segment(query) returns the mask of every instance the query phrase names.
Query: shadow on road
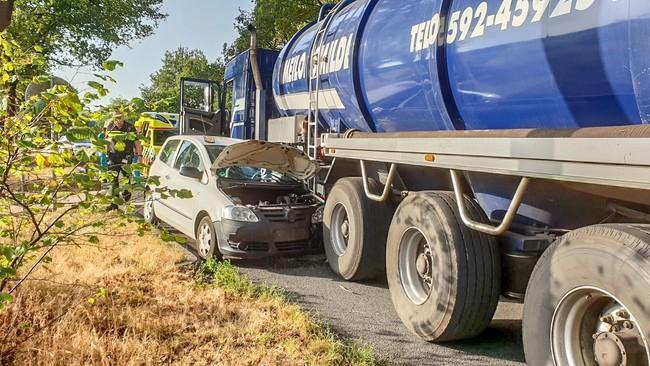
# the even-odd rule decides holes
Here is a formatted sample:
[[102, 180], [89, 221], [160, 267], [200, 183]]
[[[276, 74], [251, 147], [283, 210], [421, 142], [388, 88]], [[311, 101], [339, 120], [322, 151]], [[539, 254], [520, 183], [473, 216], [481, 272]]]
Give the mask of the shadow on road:
[[[344, 337], [352, 339], [367, 338], [366, 334], [359, 334], [359, 328], [365, 333], [371, 333], [369, 342], [374, 345], [399, 351], [412, 349], [417, 353], [405, 352], [396, 356], [397, 362], [439, 365], [440, 364], [467, 364], [486, 365], [486, 357], [493, 360], [488, 364], [516, 364], [524, 361], [521, 333], [522, 322], [517, 310], [522, 305], [503, 302], [489, 328], [482, 335], [470, 340], [437, 344], [424, 342], [407, 331], [393, 309], [386, 279], [369, 282], [353, 283], [342, 280], [329, 269], [324, 256], [311, 256], [300, 258], [279, 258], [256, 261], [237, 261], [233, 263], [244, 270], [253, 271], [255, 279], [265, 281], [265, 272], [271, 274], [273, 284], [283, 288], [291, 300], [304, 306], [328, 322], [337, 333]], [[348, 305], [357, 312], [353, 320], [358, 323], [355, 327], [346, 322], [339, 322], [339, 317], [329, 315], [330, 309], [325, 308], [333, 302], [346, 301], [350, 294], [354, 296]], [[293, 281], [310, 281], [312, 286], [322, 287], [321, 291], [293, 285]], [[459, 353], [464, 354], [459, 361]], [[342, 290], [337, 292], [337, 287]]]
[[[489, 328], [480, 336], [469, 340], [436, 344], [424, 342], [408, 331], [403, 325], [394, 309], [385, 279], [360, 283], [353, 283], [342, 280], [331, 271], [323, 254], [299, 257], [280, 257], [251, 261], [233, 260], [232, 262], [254, 281], [282, 288], [287, 297], [326, 323], [341, 337], [352, 340], [361, 340], [370, 345], [380, 354], [391, 359], [397, 364], [412, 365], [523, 365], [524, 359], [521, 335], [521, 305], [502, 301]], [[186, 254], [186, 264], [196, 262], [196, 253], [190, 240], [184, 247]]]

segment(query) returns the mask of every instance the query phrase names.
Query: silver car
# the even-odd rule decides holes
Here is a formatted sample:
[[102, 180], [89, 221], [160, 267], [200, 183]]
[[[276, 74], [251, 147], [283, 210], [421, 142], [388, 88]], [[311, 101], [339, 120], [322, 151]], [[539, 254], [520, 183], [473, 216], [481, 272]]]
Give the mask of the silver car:
[[[219, 137], [191, 136], [177, 136], [168, 139], [150, 169], [150, 177], [158, 177], [158, 184], [149, 186], [143, 211], [145, 220], [150, 223], [161, 221], [195, 240], [198, 255], [205, 259], [213, 256], [239, 259], [258, 258], [281, 254], [298, 254], [318, 250], [320, 243], [322, 215], [322, 202], [306, 189], [305, 180], [317, 173], [318, 165], [312, 161], [300, 150], [283, 145], [259, 141], [245, 141]], [[178, 191], [187, 190], [192, 193], [192, 198], [169, 197], [162, 188]]]

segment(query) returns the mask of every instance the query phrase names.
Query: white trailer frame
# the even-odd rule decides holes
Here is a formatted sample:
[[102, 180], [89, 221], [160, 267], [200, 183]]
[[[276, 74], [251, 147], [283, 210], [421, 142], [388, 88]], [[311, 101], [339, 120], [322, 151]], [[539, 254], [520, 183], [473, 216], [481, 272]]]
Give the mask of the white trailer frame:
[[[650, 138], [639, 137], [606, 138], [556, 137], [421, 137], [349, 138], [347, 134], [324, 134], [320, 145], [325, 149], [325, 155], [334, 158], [358, 160], [361, 166], [366, 197], [371, 200], [383, 201], [388, 198], [397, 165], [421, 166], [449, 170], [463, 223], [472, 229], [491, 235], [498, 236], [508, 231], [519, 208], [531, 179], [539, 179], [646, 190], [650, 190]], [[513, 197], [512, 202], [502, 222], [497, 227], [471, 221], [461, 198], [463, 194], [459, 171], [486, 173], [521, 177], [521, 182]], [[379, 196], [368, 189], [365, 161], [373, 161], [392, 164], [383, 193]]]

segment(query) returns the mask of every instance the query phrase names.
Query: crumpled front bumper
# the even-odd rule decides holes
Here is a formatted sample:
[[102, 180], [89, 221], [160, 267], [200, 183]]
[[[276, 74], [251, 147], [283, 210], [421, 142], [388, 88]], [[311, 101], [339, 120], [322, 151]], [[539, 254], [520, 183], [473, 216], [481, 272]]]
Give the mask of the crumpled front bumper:
[[311, 217], [318, 207], [315, 206], [298, 210], [277, 209], [273, 210], [254, 210], [260, 221], [255, 223], [247, 222], [241, 222], [225, 219], [215, 223], [216, 232], [220, 251], [224, 257], [234, 259], [257, 259], [281, 255], [289, 255], [308, 254], [318, 252], [322, 246], [322, 224], [312, 224]]

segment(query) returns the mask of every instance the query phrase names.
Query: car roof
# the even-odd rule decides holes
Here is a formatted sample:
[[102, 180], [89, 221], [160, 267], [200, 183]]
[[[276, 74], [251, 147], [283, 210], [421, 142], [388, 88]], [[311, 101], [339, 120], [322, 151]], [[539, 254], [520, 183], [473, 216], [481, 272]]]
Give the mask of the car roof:
[[174, 140], [187, 141], [191, 141], [199, 145], [203, 145], [208, 146], [212, 145], [227, 146], [243, 142], [246, 140], [237, 139], [226, 137], [214, 136], [192, 135], [179, 135], [177, 136], [173, 136], [168, 138], [169, 141]]

